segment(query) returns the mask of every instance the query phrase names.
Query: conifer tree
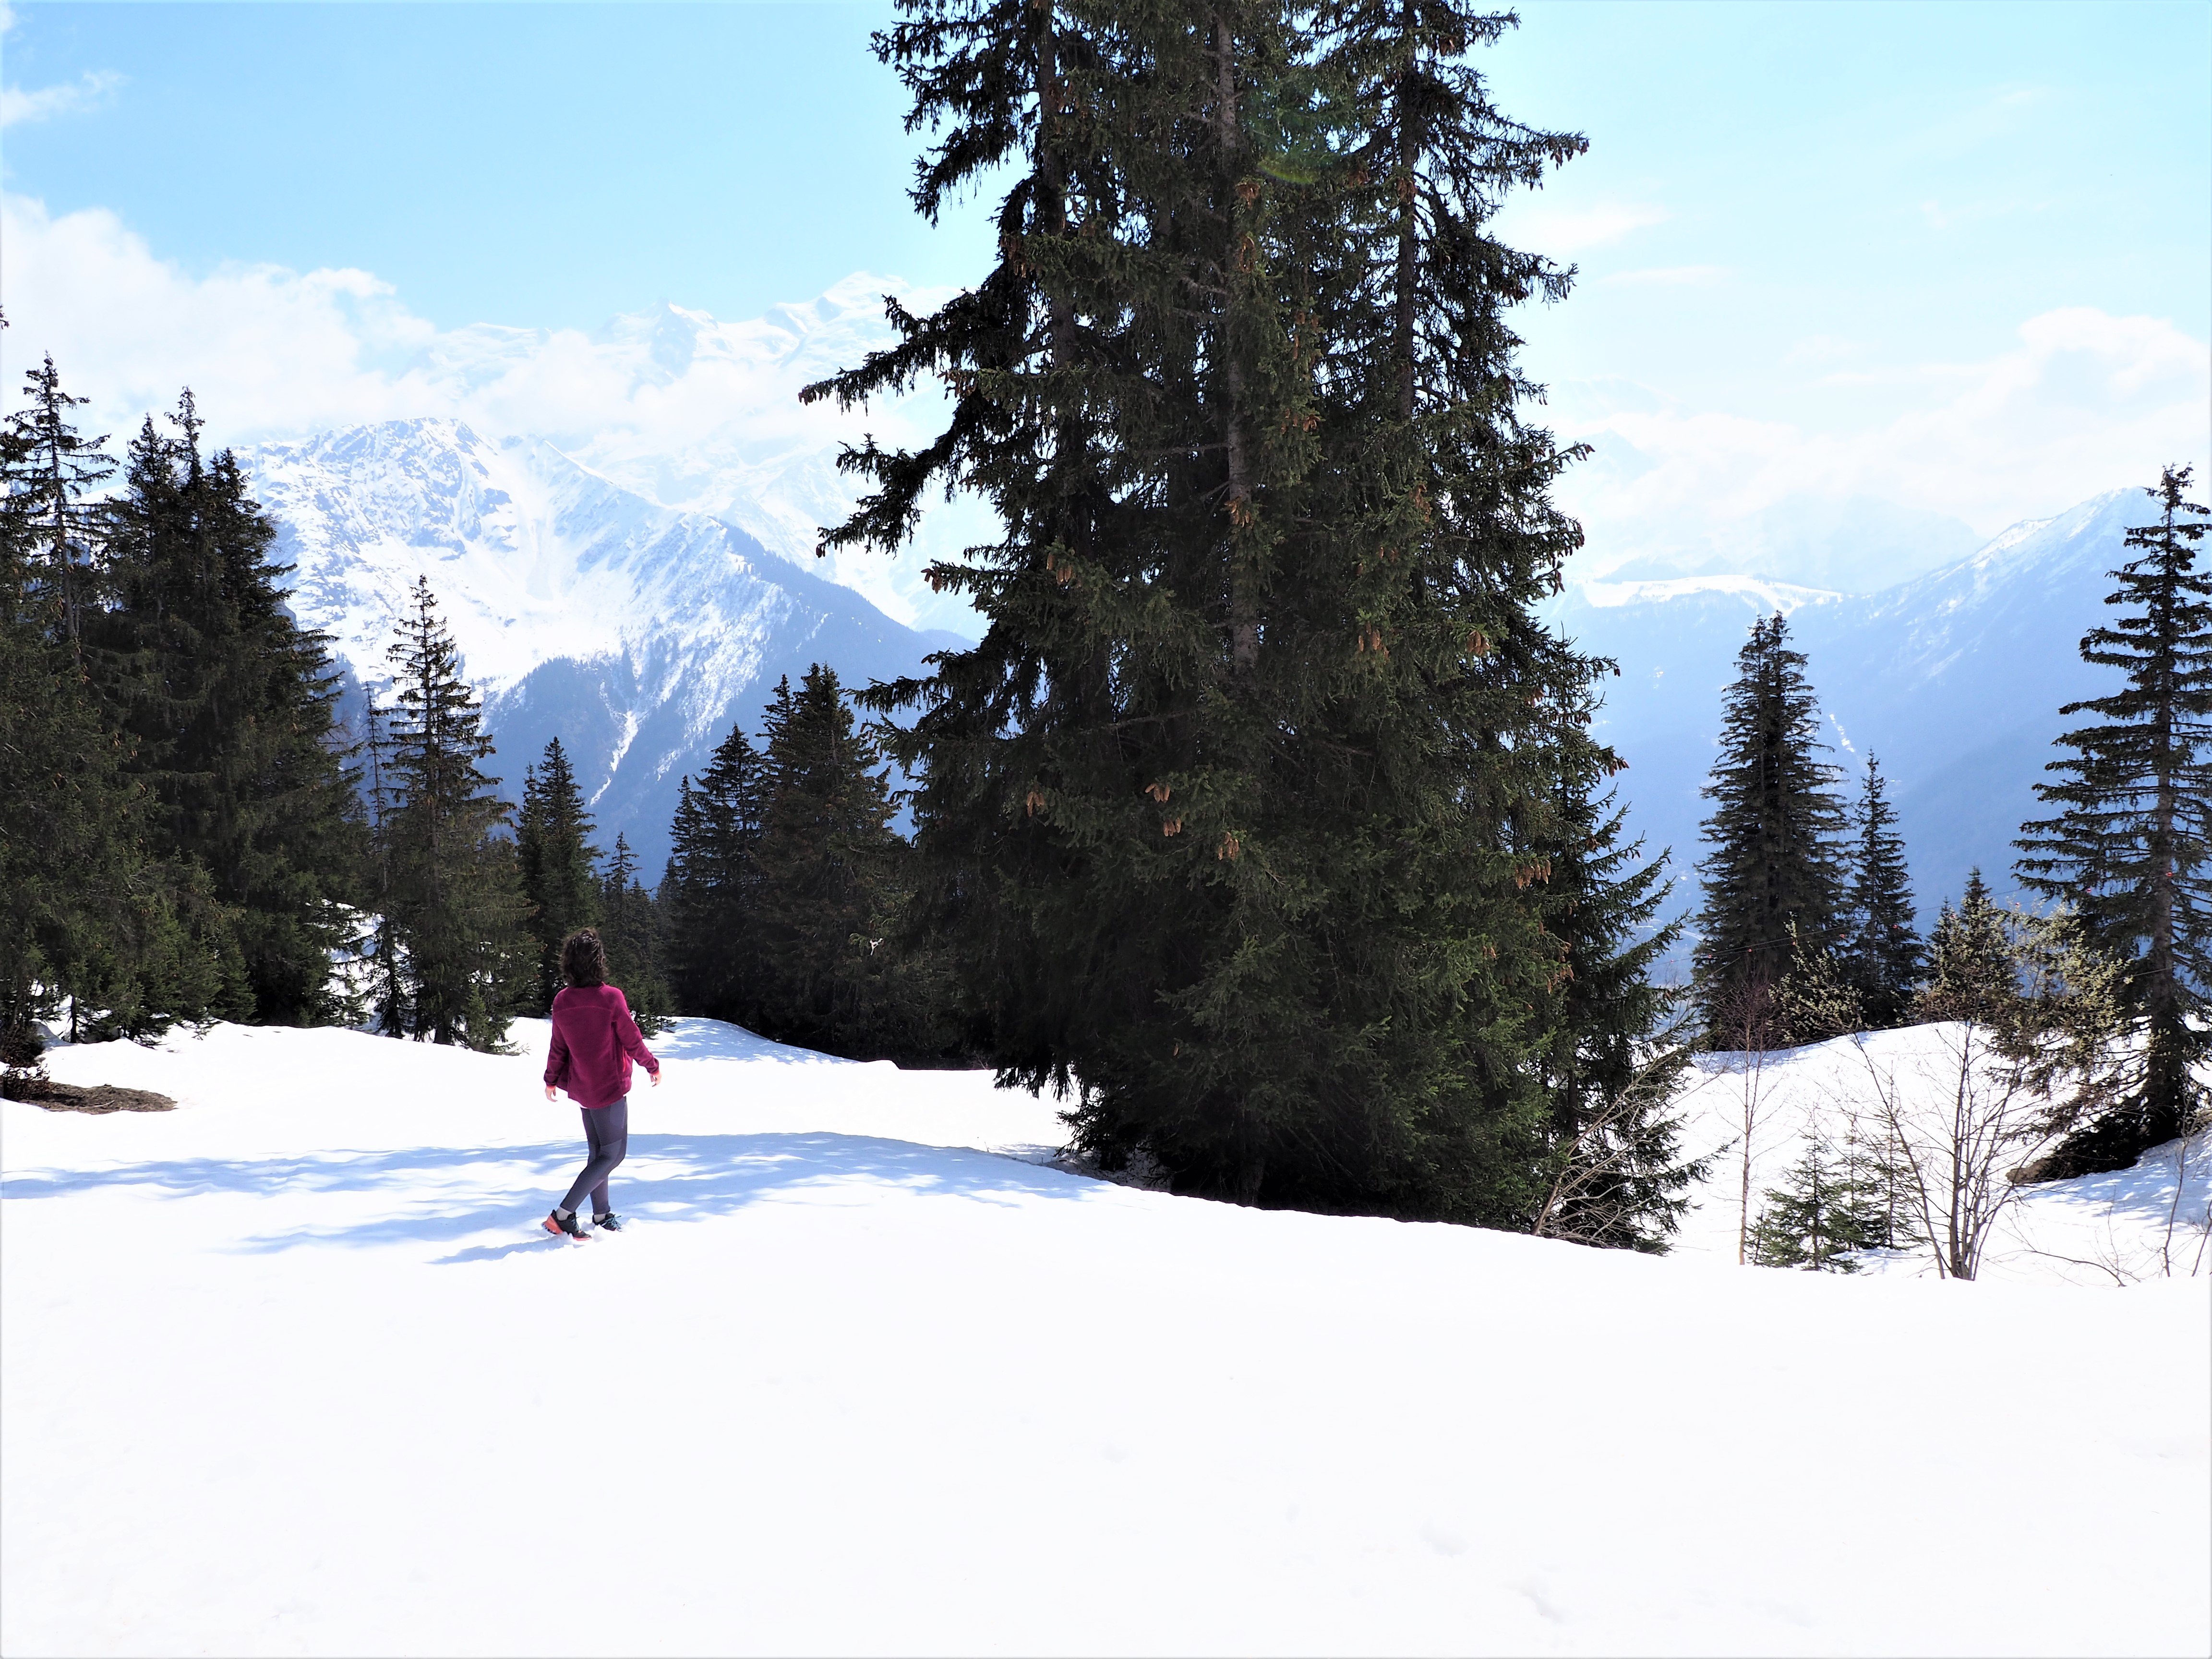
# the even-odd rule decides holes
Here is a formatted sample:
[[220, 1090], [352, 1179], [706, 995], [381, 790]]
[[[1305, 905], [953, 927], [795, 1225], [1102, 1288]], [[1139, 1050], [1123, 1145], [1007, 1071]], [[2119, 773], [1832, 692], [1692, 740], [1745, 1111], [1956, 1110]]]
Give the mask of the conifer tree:
[[1861, 793], [1854, 806], [1846, 913], [1848, 932], [1842, 948], [1845, 978], [1856, 992], [1863, 1018], [1869, 1029], [1887, 1029], [1905, 1022], [1923, 969], [1925, 948], [1915, 928], [1915, 910], [1904, 847], [1875, 757], [1868, 755]]
[[[86, 625], [114, 666], [109, 688], [133, 753], [130, 769], [150, 795], [154, 854], [169, 866], [204, 871], [206, 902], [194, 902], [222, 955], [240, 963], [233, 1016], [282, 1024], [311, 1024], [341, 1012], [331, 994], [331, 956], [348, 933], [343, 904], [355, 899], [364, 832], [336, 727], [336, 676], [323, 635], [300, 628], [288, 611], [270, 550], [276, 536], [234, 453], [201, 454], [201, 421], [187, 390], [165, 436], [149, 418], [130, 448], [125, 490], [112, 506], [105, 572], [112, 599]], [[179, 895], [197, 893], [204, 884], [173, 876]]]
[[673, 1004], [663, 965], [665, 956], [663, 920], [654, 895], [639, 880], [637, 860], [621, 833], [597, 881], [597, 902], [611, 981], [622, 987], [641, 1030], [649, 1036], [667, 1028]]
[[734, 725], [696, 785], [684, 777], [672, 829], [672, 854], [659, 896], [665, 912], [674, 1005], [686, 1012], [742, 1022], [759, 997], [758, 943], [753, 926], [759, 872], [756, 863], [765, 792], [763, 758]]
[[539, 766], [526, 769], [523, 803], [517, 826], [517, 860], [527, 913], [526, 927], [536, 946], [536, 969], [523, 1012], [543, 1016], [562, 984], [560, 960], [562, 942], [573, 931], [600, 921], [600, 884], [592, 870], [599, 854], [590, 841], [593, 825], [558, 737], [550, 739]]
[[1704, 891], [1693, 958], [1710, 1033], [1717, 1041], [1735, 999], [1780, 985], [1799, 949], [1822, 955], [1837, 948], [1843, 885], [1838, 845], [1844, 824], [1844, 809], [1832, 792], [1837, 769], [1823, 762], [1816, 702], [1804, 673], [1805, 658], [1790, 647], [1786, 620], [1778, 613], [1757, 619], [1738, 658], [1739, 677], [1724, 698], [1720, 752], [1703, 794], [1715, 805], [1702, 833], [1711, 850], [1699, 867]]
[[2161, 507], [2159, 522], [2129, 529], [2125, 544], [2140, 556], [2111, 574], [2118, 585], [2106, 602], [2123, 612], [2112, 625], [2089, 629], [2080, 644], [2084, 661], [2123, 671], [2124, 690], [2063, 707], [2062, 715], [2092, 714], [2098, 723], [2065, 732], [2057, 742], [2076, 752], [2046, 766], [2058, 781], [2036, 785], [2039, 799], [2057, 814], [2023, 825], [2016, 872], [2026, 889], [2071, 907], [2094, 942], [2124, 964], [2127, 1006], [2140, 1027], [2140, 1060], [2111, 1109], [2075, 1133], [2049, 1161], [2053, 1173], [2081, 1173], [2128, 1167], [2142, 1151], [2193, 1128], [2203, 1111], [2203, 1089], [2191, 1068], [2212, 1047], [2207, 994], [2212, 994], [2212, 580], [2195, 562], [2209, 511], [2185, 499], [2191, 469], [2168, 467], [2150, 495]]
[[1838, 1160], [1832, 1150], [1816, 1140], [1809, 1144], [1780, 1188], [1768, 1190], [1750, 1240], [1751, 1260], [1758, 1265], [1849, 1273], [1858, 1270], [1853, 1252], [1877, 1247], [1885, 1229], [1881, 1194], [1849, 1160]]
[[363, 783], [370, 842], [365, 857], [363, 888], [374, 918], [370, 951], [368, 994], [371, 1024], [380, 1034], [393, 1037], [404, 1036], [410, 1026], [408, 985], [404, 970], [400, 923], [392, 907], [395, 890], [393, 823], [394, 789], [391, 776], [392, 748], [386, 716], [370, 698], [365, 718]]
[[750, 915], [759, 957], [759, 990], [746, 1024], [777, 1039], [858, 1057], [889, 1057], [929, 1052], [934, 1029], [928, 997], [938, 988], [926, 945], [911, 945], [900, 936], [900, 866], [908, 849], [890, 825], [895, 808], [876, 744], [858, 726], [834, 670], [815, 664], [796, 690], [782, 679], [766, 713], [764, 726], [766, 790], [755, 860], [758, 881]]
[[121, 769], [127, 752], [104, 714], [76, 624], [94, 564], [98, 523], [86, 498], [113, 464], [74, 430], [69, 410], [82, 402], [64, 392], [51, 359], [28, 375], [30, 404], [0, 428], [0, 1064], [30, 1066], [40, 1046], [34, 1022], [52, 1016], [65, 992], [87, 990], [93, 963], [130, 952], [143, 865], [137, 846], [137, 800]]
[[10, 744], [31, 773], [19, 821], [22, 837], [9, 848], [9, 1024], [22, 1042], [30, 1014], [68, 994], [72, 1036], [151, 1035], [177, 1020], [246, 1013], [244, 965], [226, 911], [215, 899], [206, 872], [167, 848], [157, 804], [130, 774], [137, 757], [131, 734], [118, 726], [114, 688], [137, 665], [96, 638], [114, 599], [109, 556], [111, 515], [105, 504], [88, 499], [114, 471], [100, 445], [76, 433], [69, 411], [83, 401], [64, 392], [51, 358], [27, 377], [30, 404], [9, 422], [6, 448], [12, 631]]
[[409, 1036], [489, 1051], [503, 1042], [516, 980], [526, 973], [523, 898], [513, 842], [500, 835], [510, 811], [477, 763], [494, 753], [494, 741], [482, 727], [478, 701], [461, 674], [458, 650], [444, 627], [426, 578], [419, 578], [388, 653], [395, 666], [396, 706], [390, 715], [388, 775], [393, 806], [380, 830], [389, 850], [392, 878], [385, 901], [406, 958]]
[[1929, 975], [1916, 1000], [1915, 1012], [1922, 1019], [1973, 1021], [1987, 1024], [2001, 1020], [2021, 995], [2015, 951], [2006, 913], [1996, 902], [1978, 867], [1972, 869], [1958, 904], [1945, 900], [1929, 941]]
[[[1687, 1201], [1686, 1189], [1705, 1174], [1706, 1162], [1683, 1157], [1680, 1149], [1680, 1120], [1668, 1109], [1676, 1083], [1690, 1062], [1678, 994], [1654, 983], [1653, 970], [1677, 945], [1686, 926], [1681, 919], [1654, 925], [1668, 890], [1667, 853], [1644, 861], [1642, 842], [1621, 841], [1626, 813], [1605, 781], [1619, 765], [1600, 751], [1561, 776], [1548, 878], [1539, 886], [1545, 926], [1565, 949], [1553, 1037], [1540, 1065], [1553, 1104], [1553, 1184], [1533, 1225], [1538, 1234], [1612, 1247], [1662, 1252]], [[1578, 726], [1595, 700], [1586, 696], [1571, 719]]]
[[[916, 4], [878, 44], [915, 93], [915, 125], [944, 120], [951, 135], [916, 170], [920, 210], [1010, 161], [998, 266], [969, 293], [927, 319], [892, 310], [902, 343], [809, 393], [855, 402], [933, 372], [956, 397], [944, 436], [913, 454], [862, 448], [847, 461], [878, 486], [830, 544], [893, 546], [910, 532], [925, 488], [942, 477], [987, 495], [1008, 530], [1002, 543], [930, 574], [977, 605], [986, 637], [871, 702], [921, 710], [892, 750], [912, 777], [928, 919], [951, 930], [1006, 1079], [1074, 1091], [1078, 1139], [1108, 1164], [1145, 1151], [1184, 1189], [1251, 1201], [1526, 1221], [1541, 1197], [1548, 1106], [1530, 1060], [1547, 1039], [1561, 953], [1531, 896], [1552, 780], [1533, 710], [1589, 672], [1528, 620], [1577, 533], [1545, 496], [1564, 456], [1513, 413], [1524, 396], [1502, 308], [1534, 292], [1564, 293], [1566, 275], [1499, 246], [1485, 228], [1503, 191], [1581, 144], [1504, 124], [1451, 60], [1496, 23], [1451, 5], [1394, 26], [1379, 8], [1348, 8], [1335, 33], [1267, 6], [1194, 3], [1108, 19], [1065, 6]], [[1391, 90], [1419, 66], [1425, 121]], [[1354, 36], [1390, 39], [1390, 64]]]

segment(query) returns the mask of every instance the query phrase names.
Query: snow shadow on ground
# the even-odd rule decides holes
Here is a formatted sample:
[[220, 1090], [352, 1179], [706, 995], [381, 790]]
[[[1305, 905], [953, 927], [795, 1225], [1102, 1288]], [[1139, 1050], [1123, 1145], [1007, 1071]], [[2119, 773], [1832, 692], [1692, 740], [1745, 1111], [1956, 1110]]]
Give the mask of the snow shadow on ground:
[[[252, 1254], [317, 1246], [373, 1247], [413, 1242], [450, 1243], [507, 1228], [526, 1235], [517, 1243], [471, 1247], [437, 1260], [441, 1265], [489, 1260], [548, 1244], [528, 1231], [580, 1167], [580, 1147], [564, 1142], [479, 1148], [428, 1147], [234, 1160], [210, 1158], [157, 1161], [82, 1171], [33, 1171], [9, 1176], [4, 1190], [9, 1200], [34, 1200], [110, 1187], [151, 1187], [176, 1200], [226, 1192], [266, 1198], [296, 1193], [421, 1193], [406, 1212], [243, 1238], [235, 1248]], [[783, 1194], [856, 1181], [1009, 1206], [1026, 1196], [1079, 1199], [1094, 1184], [1077, 1176], [984, 1152], [823, 1132], [722, 1135], [635, 1133], [613, 1183], [616, 1207], [651, 1224], [691, 1222], [727, 1214]]]

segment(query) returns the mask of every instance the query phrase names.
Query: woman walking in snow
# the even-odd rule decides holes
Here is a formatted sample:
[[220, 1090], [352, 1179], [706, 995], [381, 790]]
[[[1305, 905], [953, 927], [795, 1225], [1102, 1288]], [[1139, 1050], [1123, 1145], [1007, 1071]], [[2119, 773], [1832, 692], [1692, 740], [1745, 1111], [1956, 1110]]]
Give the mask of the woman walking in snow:
[[551, 1009], [552, 1036], [544, 1079], [548, 1101], [562, 1086], [582, 1110], [588, 1158], [568, 1194], [543, 1222], [547, 1232], [587, 1237], [576, 1211], [587, 1192], [593, 1201], [593, 1226], [614, 1232], [621, 1227], [611, 1208], [607, 1181], [626, 1154], [628, 1100], [634, 1059], [646, 1066], [655, 1086], [660, 1082], [660, 1065], [647, 1048], [621, 989], [605, 983], [605, 952], [596, 930], [586, 927], [569, 935], [562, 945], [562, 972], [566, 986], [556, 994]]

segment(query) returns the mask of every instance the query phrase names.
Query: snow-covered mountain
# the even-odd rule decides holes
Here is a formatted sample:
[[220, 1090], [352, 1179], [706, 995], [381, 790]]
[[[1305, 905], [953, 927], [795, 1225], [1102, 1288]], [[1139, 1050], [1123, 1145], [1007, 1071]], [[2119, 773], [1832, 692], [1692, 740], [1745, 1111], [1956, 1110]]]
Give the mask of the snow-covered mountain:
[[356, 428], [244, 452], [258, 496], [281, 527], [277, 556], [295, 567], [291, 601], [301, 621], [331, 635], [337, 653], [364, 684], [384, 683], [393, 625], [418, 574], [428, 578], [485, 706], [507, 793], [519, 797], [523, 770], [556, 734], [569, 751], [606, 845], [623, 831], [649, 873], [658, 875], [680, 776], [696, 773], [734, 720], [757, 736], [760, 708], [779, 677], [826, 661], [852, 684], [914, 672], [927, 653], [956, 640], [903, 627], [852, 591], [811, 575], [720, 518], [672, 510], [615, 483], [539, 439], [487, 440], [456, 419], [425, 419]]
[[2081, 663], [2076, 646], [2083, 631], [2104, 619], [2110, 572], [2124, 561], [2124, 528], [2152, 520], [2154, 507], [2139, 489], [2100, 495], [2053, 519], [2015, 525], [1966, 558], [1870, 595], [1853, 596], [1744, 576], [1698, 576], [1661, 581], [1573, 583], [1551, 609], [1554, 620], [1584, 647], [1619, 661], [1598, 730], [1631, 763], [1620, 781], [1634, 825], [1653, 848], [1672, 845], [1677, 877], [1690, 877], [1705, 805], [1700, 798], [1718, 733], [1721, 696], [1754, 615], [1784, 611], [1828, 721], [1828, 736], [1855, 788], [1862, 756], [1875, 753], [1892, 783], [1923, 912], [1960, 889], [1968, 869], [1978, 864], [2000, 891], [2010, 885], [2011, 840], [2038, 808], [2033, 793], [2063, 726], [2059, 706], [2116, 687], [2117, 675]]
[[[486, 702], [509, 793], [551, 735], [563, 738], [609, 844], [618, 829], [657, 872], [680, 775], [696, 771], [734, 720], [752, 729], [775, 678], [825, 660], [853, 684], [908, 672], [956, 636], [908, 629], [857, 593], [772, 552], [739, 525], [727, 473], [702, 461], [687, 485], [675, 460], [656, 492], [703, 495], [706, 510], [680, 510], [540, 438], [486, 439], [463, 422], [443, 417], [361, 427], [246, 452], [258, 495], [281, 526], [280, 556], [296, 567], [294, 605], [366, 683], [383, 682], [392, 624], [416, 575], [428, 576]], [[1550, 614], [1581, 645], [1619, 661], [1599, 728], [1631, 763], [1621, 781], [1636, 830], [1674, 851], [1677, 876], [1690, 876], [1723, 690], [1752, 617], [1778, 608], [1789, 614], [1842, 763], [1874, 751], [1890, 776], [1924, 908], [1954, 892], [1978, 863], [2002, 889], [2065, 702], [2096, 694], [2112, 677], [2080, 662], [2075, 642], [2102, 611], [2126, 526], [2148, 520], [2150, 504], [2139, 491], [2121, 489], [2008, 531], [1968, 557], [1873, 594], [1850, 595], [1753, 574], [1571, 583]], [[638, 343], [641, 363], [696, 349], [720, 337], [684, 319]], [[818, 348], [826, 360], [855, 343], [840, 337]]]

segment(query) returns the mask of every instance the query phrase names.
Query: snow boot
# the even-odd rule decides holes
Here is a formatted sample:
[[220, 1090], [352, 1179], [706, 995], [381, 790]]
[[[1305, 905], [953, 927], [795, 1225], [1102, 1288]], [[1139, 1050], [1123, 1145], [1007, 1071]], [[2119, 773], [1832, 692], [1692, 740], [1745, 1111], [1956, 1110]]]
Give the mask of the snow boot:
[[572, 1213], [564, 1217], [556, 1210], [549, 1213], [541, 1224], [548, 1233], [557, 1235], [564, 1234], [572, 1238], [581, 1239], [588, 1238], [589, 1234], [581, 1225], [577, 1217]]
[[611, 1212], [603, 1215], [593, 1215], [592, 1224], [594, 1230], [619, 1233], [623, 1226], [620, 1218]]

